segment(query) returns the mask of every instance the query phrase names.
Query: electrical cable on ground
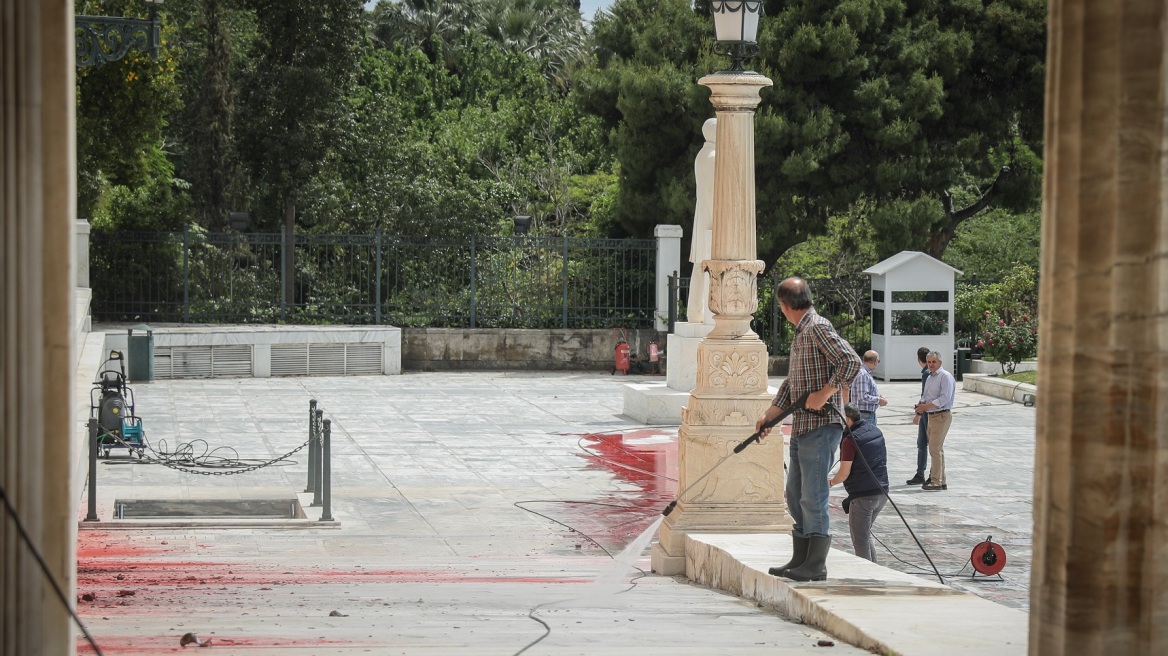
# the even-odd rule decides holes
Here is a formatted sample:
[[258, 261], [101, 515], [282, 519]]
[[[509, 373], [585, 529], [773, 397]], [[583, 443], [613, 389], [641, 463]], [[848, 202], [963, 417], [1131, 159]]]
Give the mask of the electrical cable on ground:
[[[527, 512], [537, 515], [566, 528], [573, 532], [578, 534], [601, 549], [609, 557], [615, 559], [612, 553], [595, 539], [565, 523], [537, 511], [527, 508], [522, 504], [537, 503], [567, 503], [604, 506], [622, 508], [635, 508], [630, 506], [598, 502], [563, 500], [538, 500], [513, 501], [513, 505]], [[532, 608], [528, 614], [529, 618], [541, 624], [544, 628], [543, 634], [517, 651], [513, 656], [519, 656], [529, 649], [548, 637], [551, 632], [550, 624], [535, 615], [537, 611], [546, 606], [561, 603], [568, 600], [555, 600], [540, 604]], [[632, 565], [640, 574], [629, 580], [631, 586], [614, 594], [622, 594], [631, 590], [636, 587], [636, 581], [648, 574], [638, 566]]]
[[88, 642], [98, 656], [103, 656], [103, 653], [90, 633], [69, 602], [60, 585], [53, 576], [38, 549], [34, 544], [19, 518], [17, 511], [10, 501], [2, 485], [0, 485], [0, 498], [8, 516], [13, 522], [20, 536], [38, 564], [43, 574], [48, 581], [58, 597], [82, 632]]
[[[564, 527], [577, 534], [598, 547], [610, 558], [615, 559], [614, 555], [594, 538], [565, 523], [537, 511], [525, 507], [524, 504], [539, 503], [565, 503], [604, 506], [619, 508], [636, 509], [626, 505], [587, 501], [559, 500], [547, 500], [537, 499], [513, 502], [514, 506]], [[551, 627], [547, 622], [535, 615], [538, 610], [557, 603], [562, 603], [567, 600], [556, 600], [540, 604], [532, 608], [527, 616], [543, 626], [544, 633], [517, 651], [513, 656], [519, 656], [548, 637], [551, 632]], [[633, 470], [669, 480], [676, 480], [671, 477], [630, 466], [605, 457], [592, 451], [581, 444], [586, 435], [577, 440], [577, 446], [588, 454], [601, 460]], [[640, 573], [628, 581], [631, 586], [615, 594], [622, 594], [635, 588], [637, 580], [646, 576], [646, 572], [634, 564], [633, 568]], [[593, 435], [611, 434], [625, 432], [632, 429], [626, 428], [588, 434]], [[641, 430], [646, 427], [636, 427]]]

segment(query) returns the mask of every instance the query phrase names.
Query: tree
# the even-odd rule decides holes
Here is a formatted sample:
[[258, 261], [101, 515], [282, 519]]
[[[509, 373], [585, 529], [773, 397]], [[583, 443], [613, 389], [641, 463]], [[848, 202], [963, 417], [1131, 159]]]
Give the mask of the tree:
[[[241, 88], [238, 132], [241, 158], [260, 187], [258, 196], [266, 202], [257, 213], [262, 226], [278, 225], [278, 215], [272, 208], [282, 208], [285, 234], [290, 239], [294, 231], [297, 193], [315, 176], [337, 136], [345, 108], [343, 101], [356, 71], [358, 47], [364, 39], [361, 0], [336, 0], [329, 2], [282, 0], [247, 0], [256, 15], [258, 32]], [[294, 258], [286, 257], [285, 281], [293, 281]], [[285, 298], [292, 299], [292, 289], [285, 288]]]
[[179, 0], [168, 5], [169, 15], [179, 26], [176, 36], [179, 54], [179, 72], [184, 107], [174, 122], [176, 137], [175, 156], [177, 175], [190, 183], [196, 218], [201, 225], [213, 231], [226, 230], [229, 210], [246, 208], [250, 185], [245, 178], [235, 139], [237, 84], [245, 63], [240, 52], [246, 52], [256, 34], [255, 14], [240, 7], [238, 0]]
[[[870, 0], [840, 3], [833, 0], [767, 1], [754, 68], [775, 80], [756, 116], [757, 209], [760, 258], [769, 261], [812, 235], [824, 234], [830, 217], [863, 210], [881, 256], [912, 247], [941, 256], [960, 223], [993, 206], [1018, 211], [1034, 208], [1039, 198], [1045, 7], [1041, 0], [942, 1]], [[629, 233], [645, 237], [654, 222], [685, 223], [692, 199], [690, 166], [700, 140], [698, 127], [712, 112], [696, 78], [726, 65], [710, 53], [713, 37], [704, 2], [697, 11], [682, 1], [619, 0], [596, 24], [597, 68], [579, 75], [585, 104], [613, 133], [622, 172], [619, 220]]]
[[702, 144], [701, 124], [713, 114], [706, 89], [695, 85], [701, 61], [715, 67], [709, 39], [702, 36], [711, 28], [686, 0], [618, 0], [608, 12], [601, 12], [595, 21], [593, 36], [597, 53], [597, 66], [578, 72], [573, 93], [582, 110], [597, 117], [609, 136], [609, 145], [619, 162], [619, 189], [615, 206], [617, 234], [648, 238], [658, 223], [686, 224], [692, 220], [694, 187], [693, 158]]
[[[1022, 210], [1037, 204], [1041, 167], [1034, 153], [1040, 150], [1043, 82], [1045, 5], [1038, 0], [990, 0], [986, 2], [958, 2], [882, 0], [840, 4], [818, 0], [797, 0], [776, 5], [760, 39], [764, 72], [771, 72], [777, 84], [762, 112], [759, 167], [769, 172], [763, 221], [798, 227], [794, 232], [818, 233], [825, 218], [862, 200], [873, 203], [869, 216], [881, 258], [904, 248], [918, 248], [940, 258], [960, 223], [993, 206]], [[790, 241], [785, 234], [761, 230], [764, 251], [782, 251]]]
[[[167, 117], [181, 105], [176, 78], [176, 62], [166, 44], [173, 35], [173, 28], [164, 21], [163, 50], [158, 61], [138, 50], [130, 50], [122, 59], [99, 66], [79, 69], [77, 76], [77, 123], [78, 215], [108, 224], [124, 222], [140, 229], [168, 229], [181, 222], [182, 201], [171, 197], [183, 194], [180, 183], [176, 185], [174, 167], [164, 146]], [[137, 5], [124, 0], [78, 3], [77, 12], [94, 15], [138, 17], [132, 12]], [[118, 206], [143, 210], [138, 213], [114, 216], [109, 213], [110, 200], [115, 194], [119, 197]], [[156, 207], [142, 207], [148, 198], [156, 201]]]

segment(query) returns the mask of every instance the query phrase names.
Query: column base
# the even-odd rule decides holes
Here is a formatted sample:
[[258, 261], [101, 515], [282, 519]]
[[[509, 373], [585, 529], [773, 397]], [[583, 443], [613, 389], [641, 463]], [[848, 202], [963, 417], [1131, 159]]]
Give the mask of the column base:
[[685, 536], [689, 533], [706, 533], [775, 534], [790, 533], [793, 525], [785, 503], [758, 504], [753, 507], [744, 508], [739, 504], [685, 504], [681, 502], [665, 520], [659, 529], [658, 540], [653, 546], [651, 557], [652, 570], [663, 575], [685, 574]]

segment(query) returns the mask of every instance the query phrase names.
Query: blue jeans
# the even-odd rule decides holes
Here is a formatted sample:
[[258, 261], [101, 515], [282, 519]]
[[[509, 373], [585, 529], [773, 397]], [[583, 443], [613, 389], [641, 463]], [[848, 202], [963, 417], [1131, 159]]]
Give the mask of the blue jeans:
[[797, 537], [830, 536], [828, 505], [829, 492], [828, 479], [835, 452], [841, 442], [843, 427], [839, 424], [829, 424], [792, 438], [790, 445], [790, 453], [786, 486], [786, 497], [789, 511], [794, 521], [793, 535]]
[[918, 425], [917, 448], [918, 449], [916, 474], [923, 477], [927, 466], [929, 443], [927, 431], [928, 419], [928, 414], [922, 414]]
[[876, 411], [868, 411], [860, 410], [859, 412], [863, 420], [874, 425], [877, 423], [876, 415]]

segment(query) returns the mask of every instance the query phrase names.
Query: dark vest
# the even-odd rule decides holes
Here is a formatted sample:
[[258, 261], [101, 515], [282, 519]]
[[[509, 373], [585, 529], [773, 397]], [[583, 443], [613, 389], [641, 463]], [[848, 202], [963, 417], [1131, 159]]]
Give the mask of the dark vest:
[[[849, 476], [844, 480], [844, 486], [850, 497], [859, 497], [876, 495], [888, 490], [887, 456], [884, 436], [877, 426], [861, 419], [854, 423], [851, 429], [851, 434], [860, 453], [855, 456]], [[876, 485], [868, 471], [868, 467], [879, 481], [881, 486]], [[865, 460], [869, 466], [864, 465]]]

